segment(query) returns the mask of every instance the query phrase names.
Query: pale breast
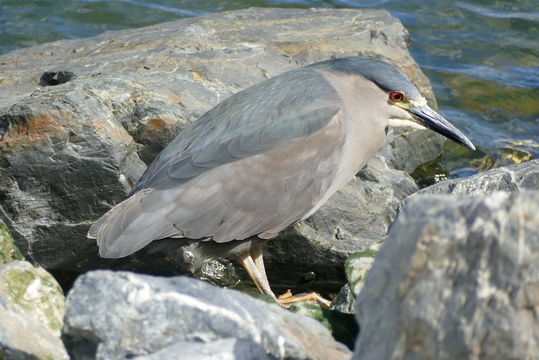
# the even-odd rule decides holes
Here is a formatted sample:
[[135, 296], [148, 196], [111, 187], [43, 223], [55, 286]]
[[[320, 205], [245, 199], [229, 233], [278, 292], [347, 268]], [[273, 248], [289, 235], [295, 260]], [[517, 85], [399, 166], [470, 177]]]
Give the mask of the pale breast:
[[344, 141], [337, 169], [331, 184], [316, 206], [306, 215], [304, 219], [311, 215], [321, 206], [338, 190], [348, 182], [360, 169], [364, 167], [385, 141], [385, 129], [382, 121], [372, 118], [378, 114], [372, 103], [364, 100], [374, 97], [381, 96], [381, 90], [371, 82], [365, 82], [361, 77], [348, 74], [344, 76], [324, 71], [320, 71], [325, 78], [337, 91], [342, 99], [344, 104], [342, 116], [339, 118], [341, 130], [344, 134]]

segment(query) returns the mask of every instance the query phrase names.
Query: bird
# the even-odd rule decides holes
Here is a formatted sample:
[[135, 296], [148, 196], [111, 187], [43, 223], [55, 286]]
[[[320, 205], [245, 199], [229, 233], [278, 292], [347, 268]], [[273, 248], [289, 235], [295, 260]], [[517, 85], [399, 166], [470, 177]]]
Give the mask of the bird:
[[163, 149], [132, 188], [126, 199], [113, 207], [89, 228], [88, 237], [96, 240], [102, 258], [123, 258], [151, 245], [165, 244], [179, 247], [191, 245], [197, 257], [235, 257], [244, 268], [260, 292], [280, 301], [272, 291], [264, 267], [262, 246], [288, 227], [309, 217], [362, 168], [383, 144], [389, 127], [405, 123], [432, 130], [471, 150], [476, 148], [465, 135], [431, 107], [411, 80], [394, 64], [374, 58], [353, 56], [330, 59], [294, 69], [258, 83], [231, 96], [215, 106], [186, 128]]

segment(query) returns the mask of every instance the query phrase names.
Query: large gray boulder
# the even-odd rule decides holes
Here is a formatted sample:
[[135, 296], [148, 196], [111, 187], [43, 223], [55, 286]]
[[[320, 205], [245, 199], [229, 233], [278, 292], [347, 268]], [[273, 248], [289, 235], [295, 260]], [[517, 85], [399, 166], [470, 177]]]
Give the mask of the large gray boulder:
[[361, 330], [356, 345], [355, 359], [539, 359], [539, 321], [537, 314], [539, 303], [539, 191], [510, 193], [498, 192], [482, 197], [457, 198], [444, 195], [426, 195], [414, 197], [399, 215], [368, 274], [365, 286], [357, 298], [357, 316]]
[[69, 359], [60, 337], [64, 313], [64, 294], [55, 279], [42, 268], [34, 268], [30, 263], [23, 261], [14, 261], [0, 266], [0, 359], [12, 360], [59, 359]]
[[[291, 9], [261, 9], [256, 8], [191, 18], [138, 29], [107, 33], [87, 39], [60, 41], [0, 55], [0, 138], [0, 217], [8, 224], [20, 249], [27, 257], [49, 269], [61, 269], [78, 272], [99, 267], [110, 267], [169, 274], [187, 271], [174, 254], [152, 255], [142, 253], [123, 260], [98, 259], [95, 242], [85, 237], [90, 224], [125, 197], [128, 189], [140, 176], [154, 156], [183, 128], [217, 103], [241, 89], [290, 69], [335, 56], [362, 55], [383, 58], [398, 65], [412, 78], [427, 97], [434, 103], [429, 83], [407, 51], [408, 34], [399, 21], [383, 10]], [[382, 238], [395, 216], [397, 204], [417, 188], [406, 172], [439, 155], [441, 151], [440, 137], [432, 132], [405, 129], [392, 135], [377, 159], [313, 217], [272, 242], [270, 251], [277, 255], [268, 257], [268, 272], [277, 274], [271, 279], [288, 288], [301, 280], [304, 273], [314, 274], [316, 280], [333, 288], [344, 280], [343, 272], [336, 269], [350, 253], [363, 250]]]
[[93, 271], [79, 277], [67, 298], [64, 337], [71, 356], [77, 359], [123, 359], [127, 358], [156, 359], [177, 359], [182, 353], [194, 357], [197, 352], [223, 358], [232, 353], [239, 359], [347, 359], [352, 355], [345, 346], [335, 341], [327, 329], [315, 320], [287, 311], [274, 304], [269, 304], [234, 290], [222, 289], [198, 280], [185, 277], [157, 277], [126, 272]]
[[[539, 190], [539, 160], [533, 160], [519, 164], [495, 169], [466, 178], [445, 180], [416, 192], [409, 196], [406, 201], [429, 194], [445, 194], [457, 197], [472, 195], [484, 195], [503, 190], [509, 192], [529, 190]], [[338, 295], [333, 301], [333, 308], [348, 313], [354, 312], [355, 302], [355, 297], [360, 291], [364, 284], [365, 276], [373, 265], [380, 243], [376, 243], [367, 250], [351, 254], [345, 262], [345, 271], [348, 283], [341, 290]]]

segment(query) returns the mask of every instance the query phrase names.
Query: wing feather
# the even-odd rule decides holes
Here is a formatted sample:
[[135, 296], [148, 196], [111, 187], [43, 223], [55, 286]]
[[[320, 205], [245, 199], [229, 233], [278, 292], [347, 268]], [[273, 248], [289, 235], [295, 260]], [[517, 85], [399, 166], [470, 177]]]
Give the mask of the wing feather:
[[[169, 189], [186, 182], [215, 167], [247, 157], [263, 153], [275, 147], [299, 137], [309, 136], [324, 127], [342, 107], [341, 99], [337, 93], [321, 74], [311, 68], [300, 68], [260, 83], [230, 97], [206, 113], [174, 139], [157, 157], [134, 187], [130, 195], [145, 188]], [[289, 88], [291, 83], [295, 85], [293, 89]]]
[[[269, 239], [286, 227], [300, 220], [317, 204], [329, 187], [338, 166], [344, 137], [340, 122], [342, 118], [342, 105], [337, 94], [317, 72], [303, 68], [290, 75], [297, 80], [297, 88], [293, 89], [295, 95], [290, 96], [289, 79], [283, 81], [278, 77], [262, 83], [226, 100], [207, 113], [168, 145], [150, 166], [131, 192], [130, 197], [103, 216], [90, 230], [90, 235], [96, 235], [101, 255], [105, 257], [119, 257], [126, 256], [159, 239], [184, 236], [193, 239], [211, 238], [217, 242], [240, 240], [256, 235]], [[264, 99], [262, 104], [256, 104], [258, 99]]]

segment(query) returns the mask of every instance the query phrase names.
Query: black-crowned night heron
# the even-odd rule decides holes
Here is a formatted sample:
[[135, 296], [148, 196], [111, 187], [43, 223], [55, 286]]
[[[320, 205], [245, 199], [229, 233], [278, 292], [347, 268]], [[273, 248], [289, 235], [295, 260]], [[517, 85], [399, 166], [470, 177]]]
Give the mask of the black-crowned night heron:
[[324, 61], [287, 72], [237, 93], [211, 109], [174, 139], [156, 158], [130, 192], [128, 198], [110, 210], [91, 227], [88, 237], [96, 237], [100, 255], [106, 258], [119, 258], [127, 256], [156, 241], [173, 241], [179, 246], [196, 243], [196, 256], [236, 256], [261, 292], [275, 297], [269, 285], [263, 263], [261, 246], [284, 229], [310, 216], [363, 167], [384, 142], [387, 127], [396, 122], [409, 122], [429, 128], [470, 149], [475, 147], [461, 132], [428, 106], [426, 100], [406, 75], [393, 65], [370, 58], [348, 57]]

